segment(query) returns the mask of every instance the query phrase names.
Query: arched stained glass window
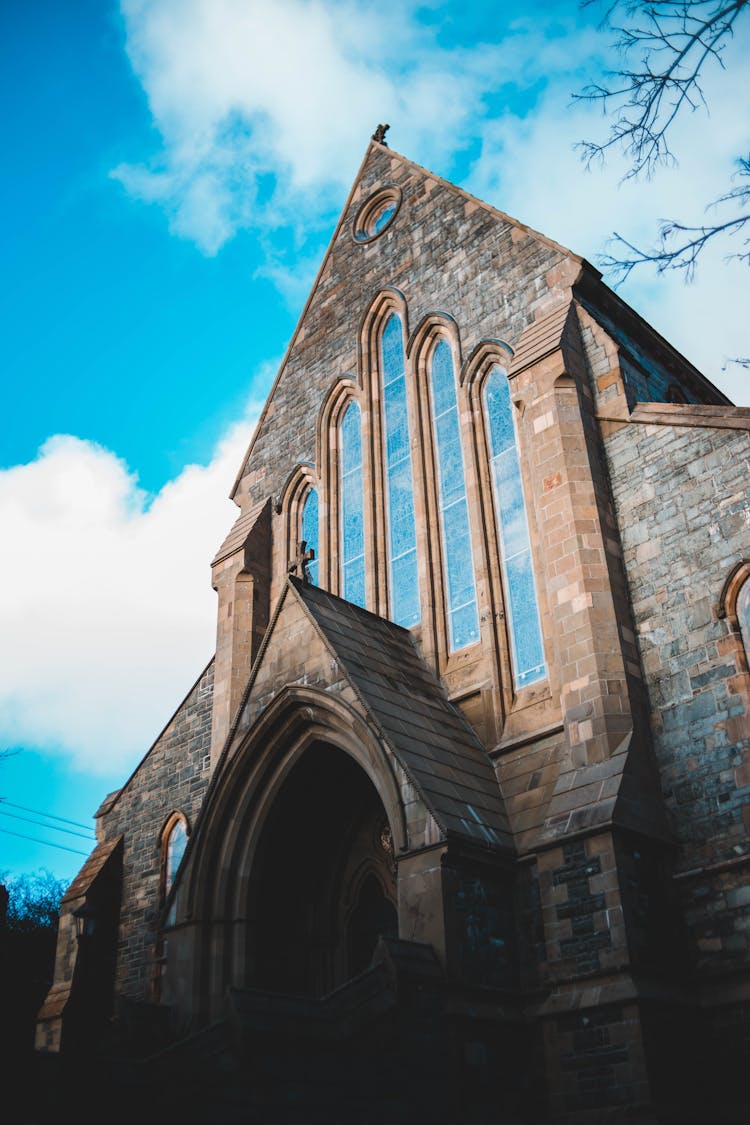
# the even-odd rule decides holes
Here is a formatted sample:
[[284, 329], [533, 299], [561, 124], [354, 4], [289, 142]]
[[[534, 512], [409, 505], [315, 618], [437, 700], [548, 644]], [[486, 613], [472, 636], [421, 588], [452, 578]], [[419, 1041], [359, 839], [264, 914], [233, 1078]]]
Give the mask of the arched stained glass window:
[[386, 323], [381, 339], [381, 369], [384, 411], [383, 427], [384, 431], [391, 617], [398, 624], [409, 628], [420, 620], [412, 467], [410, 447], [402, 324], [400, 319], [394, 312]]
[[485, 383], [484, 395], [491, 463], [494, 496], [498, 521], [501, 553], [516, 687], [522, 687], [544, 678], [546, 673], [537, 594], [531, 555], [528, 525], [508, 380], [501, 368], [495, 366]]
[[352, 401], [345, 411], [340, 427], [341, 471], [341, 572], [342, 595], [345, 599], [363, 607], [366, 603], [365, 594], [365, 556], [361, 413], [358, 402]]
[[314, 558], [307, 563], [307, 572], [310, 582], [314, 585], [318, 584], [319, 563], [318, 556], [319, 530], [318, 511], [318, 495], [316, 489], [311, 488], [305, 499], [301, 523], [300, 538], [306, 542], [307, 548], [314, 550]]
[[173, 884], [179, 866], [184, 854], [187, 842], [187, 831], [185, 823], [182, 819], [177, 819], [170, 829], [164, 854], [165, 858], [165, 867], [164, 880], [165, 894], [168, 894]]
[[478, 640], [479, 632], [476, 592], [467, 501], [454, 368], [450, 345], [442, 338], [435, 347], [430, 364], [430, 380], [439, 492], [439, 504], [446, 577], [446, 593], [451, 651], [460, 649]]

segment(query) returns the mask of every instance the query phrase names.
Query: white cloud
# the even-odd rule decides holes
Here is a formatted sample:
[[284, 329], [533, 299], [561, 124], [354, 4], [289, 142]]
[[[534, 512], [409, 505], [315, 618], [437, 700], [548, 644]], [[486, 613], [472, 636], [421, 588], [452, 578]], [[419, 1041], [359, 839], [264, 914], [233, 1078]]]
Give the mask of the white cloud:
[[[301, 231], [307, 235], [305, 255], [323, 253], [314, 233], [327, 219], [331, 198], [342, 199], [377, 121], [393, 123], [397, 150], [452, 179], [458, 162], [481, 150], [463, 186], [596, 262], [613, 230], [639, 245], [652, 245], [660, 216], [701, 222], [705, 204], [726, 190], [734, 158], [746, 148], [745, 95], [749, 38], [744, 27], [726, 51], [726, 70], [706, 68], [704, 87], [710, 115], [702, 109], [680, 121], [672, 138], [681, 163], [648, 181], [618, 183], [627, 166], [614, 153], [602, 171], [585, 172], [573, 144], [581, 139], [605, 138], [608, 123], [596, 106], [571, 102], [571, 95], [599, 76], [608, 63], [611, 37], [576, 6], [538, 5], [530, 19], [527, 5], [511, 2], [489, 8], [479, 24], [477, 4], [468, 6], [484, 37], [473, 46], [451, 40], [449, 29], [465, 12], [448, 3], [387, 5], [358, 0], [121, 0], [131, 63], [144, 88], [163, 147], [153, 162], [120, 166], [114, 173], [135, 196], [162, 205], [174, 231], [212, 255], [241, 228], [252, 228], [263, 244], [267, 264], [258, 271], [301, 306], [312, 269], [299, 269], [288, 251], [274, 244], [274, 233], [281, 228], [302, 246]], [[686, 287], [681, 274], [640, 271], [619, 292], [736, 402], [750, 405], [750, 382], [741, 368], [724, 367], [728, 358], [749, 353], [743, 297], [747, 290], [747, 268], [724, 265], [725, 246], [703, 255], [695, 284]]]
[[[483, 91], [507, 75], [511, 61], [496, 48], [448, 49], [435, 47], [435, 31], [420, 25], [415, 13], [419, 5], [386, 5], [345, 0], [311, 3], [301, 0], [122, 0], [130, 61], [147, 94], [153, 120], [163, 140], [163, 151], [148, 164], [123, 164], [112, 173], [134, 196], [165, 206], [174, 232], [192, 239], [211, 255], [242, 226], [305, 221], [317, 209], [321, 184], [346, 190], [371, 132], [378, 123], [398, 120], [400, 149], [416, 154], [429, 150], [433, 162], [449, 154], [470, 137], [470, 117], [480, 112]], [[269, 178], [278, 188], [267, 199]]]
[[4, 548], [0, 556], [0, 616], [3, 621], [3, 645], [0, 660], [0, 738], [7, 744], [27, 744], [68, 757], [77, 768], [101, 775], [135, 766], [211, 655], [215, 645], [215, 594], [210, 585], [210, 560], [239, 511], [227, 497], [260, 409], [251, 403], [244, 420], [225, 435], [208, 466], [189, 465], [150, 501], [125, 463], [103, 447], [67, 434], [48, 439], [33, 462], [0, 471], [0, 511]]

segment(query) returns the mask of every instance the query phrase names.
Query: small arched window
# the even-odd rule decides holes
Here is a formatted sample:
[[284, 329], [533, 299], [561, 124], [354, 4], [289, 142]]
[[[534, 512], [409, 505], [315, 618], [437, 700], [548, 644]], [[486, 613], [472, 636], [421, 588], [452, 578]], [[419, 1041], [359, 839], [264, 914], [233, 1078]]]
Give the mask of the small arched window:
[[738, 623], [748, 663], [750, 663], [750, 578], [747, 578], [741, 587], [737, 597], [736, 610]]
[[187, 842], [187, 827], [183, 817], [177, 816], [168, 829], [164, 843], [163, 853], [164, 871], [164, 896], [168, 895], [174, 882], [176, 874], [184, 854]]
[[341, 472], [340, 490], [341, 500], [341, 585], [343, 598], [364, 608], [366, 603], [365, 580], [365, 554], [361, 412], [357, 401], [351, 401], [344, 414], [340, 426]]
[[429, 367], [432, 415], [436, 453], [439, 506], [444, 562], [450, 645], [451, 650], [460, 649], [480, 639], [469, 516], [467, 502], [454, 366], [451, 348], [446, 339], [440, 339], [433, 351]]
[[319, 563], [318, 555], [319, 535], [318, 502], [318, 494], [316, 488], [311, 488], [305, 498], [300, 528], [300, 538], [306, 542], [306, 549], [314, 551], [314, 556], [306, 565], [307, 572], [310, 582], [314, 585], [318, 585]]
[[420, 615], [414, 500], [402, 321], [394, 312], [387, 321], [381, 336], [380, 352], [383, 407], [383, 420], [390, 600], [391, 617], [397, 624], [407, 627], [419, 623]]
[[516, 687], [524, 687], [545, 677], [546, 673], [537, 593], [532, 561], [528, 524], [508, 379], [500, 366], [494, 366], [485, 383], [484, 396], [493, 489], [499, 533], [501, 559], [506, 595], [506, 602]]
[[745, 671], [750, 665], [750, 558], [745, 558], [736, 563], [726, 578], [719, 600], [718, 617], [727, 620], [732, 633], [739, 635], [744, 651]]

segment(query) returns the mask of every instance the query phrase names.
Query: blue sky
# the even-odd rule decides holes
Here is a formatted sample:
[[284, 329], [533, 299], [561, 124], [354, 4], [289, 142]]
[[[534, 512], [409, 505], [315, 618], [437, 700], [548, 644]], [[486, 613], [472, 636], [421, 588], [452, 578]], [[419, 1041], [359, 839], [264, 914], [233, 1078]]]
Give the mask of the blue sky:
[[[709, 113], [698, 111], [674, 132], [679, 165], [646, 182], [618, 184], [625, 167], [615, 156], [602, 171], [585, 172], [573, 144], [582, 138], [603, 137], [606, 123], [592, 107], [571, 104], [571, 95], [611, 65], [610, 36], [574, 3], [380, 3], [272, 0], [6, 0], [0, 9], [5, 173], [0, 180], [3, 256], [0, 349], [4, 422], [0, 447], [0, 749], [0, 874], [47, 870], [71, 879], [88, 851], [93, 813], [104, 796], [128, 777], [212, 654], [215, 624], [209, 561], [237, 511], [227, 497], [251, 432], [375, 124], [388, 121], [390, 146], [597, 262], [613, 230], [648, 243], [656, 218], [669, 214], [700, 222], [703, 204], [725, 190], [735, 156], [747, 148], [748, 30], [743, 26], [727, 55], [727, 69], [706, 76]], [[728, 360], [750, 353], [747, 267], [724, 260], [728, 247], [714, 248], [689, 287], [679, 275], [641, 274], [619, 292], [739, 405], [750, 405], [748, 374]]]

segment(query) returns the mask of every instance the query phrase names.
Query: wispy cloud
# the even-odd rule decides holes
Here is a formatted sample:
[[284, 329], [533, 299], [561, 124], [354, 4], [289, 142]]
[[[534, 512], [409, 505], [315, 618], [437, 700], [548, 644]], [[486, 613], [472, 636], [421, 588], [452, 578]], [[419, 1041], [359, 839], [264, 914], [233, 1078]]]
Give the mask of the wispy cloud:
[[438, 45], [438, 25], [427, 27], [417, 17], [421, 4], [387, 5], [338, 0], [315, 4], [299, 0], [122, 0], [129, 59], [144, 88], [164, 148], [149, 161], [122, 165], [112, 173], [137, 197], [164, 205], [175, 233], [194, 239], [210, 255], [241, 227], [273, 222], [306, 221], [319, 203], [321, 184], [346, 189], [371, 131], [381, 121], [399, 121], [399, 146], [415, 155], [427, 153], [438, 163], [472, 138], [472, 118], [481, 112], [484, 93], [509, 77], [511, 62], [496, 45], [445, 48]]
[[4, 624], [0, 676], [0, 741], [6, 745], [27, 744], [68, 757], [77, 768], [101, 774], [134, 767], [215, 649], [215, 594], [210, 585], [209, 561], [238, 512], [227, 497], [259, 412], [257, 404], [249, 404], [246, 417], [225, 435], [208, 466], [189, 465], [154, 497], [147, 497], [126, 464], [105, 448], [69, 435], [57, 435], [46, 441], [33, 462], [0, 472], [0, 514], [4, 548], [0, 555], [0, 615]]
[[[301, 305], [300, 272], [273, 235], [278, 230], [308, 233], [329, 231], [332, 205], [342, 200], [374, 125], [388, 120], [395, 149], [453, 179], [459, 167], [462, 185], [597, 262], [614, 229], [636, 243], [648, 244], [662, 215], [700, 222], [704, 204], [725, 190], [733, 159], [747, 144], [743, 89], [747, 81], [748, 35], [743, 31], [726, 52], [727, 69], [707, 71], [705, 88], [711, 116], [701, 110], [682, 122], [674, 141], [680, 164], [649, 183], [618, 184], [624, 168], [614, 156], [601, 171], [585, 172], [573, 145], [606, 133], [606, 121], [595, 106], [571, 103], [571, 96], [612, 64], [610, 40], [577, 5], [538, 4], [531, 19], [522, 3], [498, 6], [470, 4], [460, 10], [448, 3], [386, 5], [363, 0], [122, 0], [129, 58], [146, 93], [162, 147], [148, 159], [121, 166], [113, 173], [134, 196], [163, 206], [174, 232], [214, 255], [239, 229], [252, 229], [268, 249], [264, 274]], [[680, 275], [638, 274], [620, 292], [738, 402], [750, 402], [745, 375], [738, 369], [722, 370], [727, 358], [749, 351], [739, 296], [746, 288], [738, 271], [724, 265], [725, 248], [718, 247], [702, 261], [697, 282], [688, 288]], [[450, 34], [471, 17], [482, 32], [476, 38]]]

